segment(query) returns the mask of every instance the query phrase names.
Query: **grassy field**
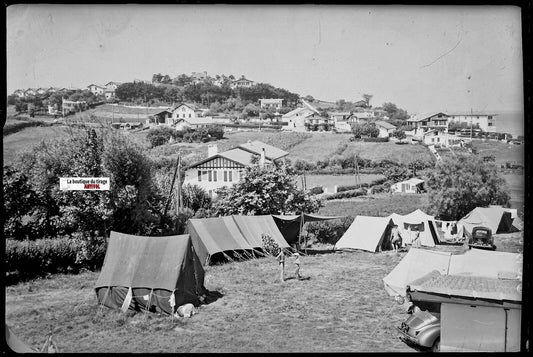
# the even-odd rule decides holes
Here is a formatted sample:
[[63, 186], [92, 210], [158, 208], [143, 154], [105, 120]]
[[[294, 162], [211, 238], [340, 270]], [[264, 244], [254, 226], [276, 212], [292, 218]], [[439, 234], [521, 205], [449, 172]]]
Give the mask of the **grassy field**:
[[492, 141], [474, 140], [473, 143], [474, 147], [477, 149], [478, 153], [482, 156], [494, 155], [496, 164], [500, 165], [506, 162], [516, 162], [524, 165], [524, 145], [509, 145], [503, 142], [496, 141]]
[[354, 217], [358, 215], [365, 215], [383, 217], [387, 216], [393, 213], [404, 215], [419, 209], [427, 213], [427, 209], [428, 199], [427, 195], [397, 194], [392, 194], [386, 193], [360, 197], [351, 199], [335, 200], [327, 200], [325, 207], [320, 207], [319, 214], [331, 216], [350, 216]]
[[[398, 305], [384, 290], [382, 280], [398, 263], [406, 253], [383, 252], [379, 253], [355, 252], [333, 253], [324, 248], [310, 251], [301, 258], [302, 266], [301, 273], [307, 280], [295, 280], [292, 260], [288, 260], [285, 284], [278, 281], [278, 265], [273, 257], [206, 267], [205, 287], [224, 295], [216, 301], [200, 307], [199, 314], [189, 319], [172, 319], [163, 315], [129, 312], [125, 314], [99, 306], [93, 288], [99, 272], [87, 272], [77, 275], [59, 275], [6, 287], [6, 322], [17, 336], [34, 347], [41, 347], [48, 333], [52, 333], [61, 352], [121, 353], [256, 352], [408, 352], [415, 351], [399, 340], [395, 327], [406, 318], [405, 306]], [[499, 251], [519, 252], [522, 248], [521, 232], [496, 236], [495, 241]], [[438, 246], [434, 249], [460, 253], [466, 251], [466, 246]]]
[[345, 150], [344, 154], [358, 154], [360, 157], [376, 161], [387, 159], [401, 163], [408, 163], [414, 159], [418, 159], [430, 161], [432, 160], [432, 155], [426, 146], [420, 145], [411, 145], [409, 144], [399, 145], [394, 142], [386, 142], [382, 143], [372, 142], [364, 143], [366, 142], [349, 142], [348, 148]]

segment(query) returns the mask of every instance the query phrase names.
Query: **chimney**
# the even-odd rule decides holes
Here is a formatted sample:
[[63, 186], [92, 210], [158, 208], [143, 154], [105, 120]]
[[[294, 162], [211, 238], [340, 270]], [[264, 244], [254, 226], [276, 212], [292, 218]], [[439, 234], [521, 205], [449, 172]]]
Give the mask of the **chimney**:
[[217, 144], [211, 144], [209, 145], [208, 146], [208, 157], [211, 157], [218, 154], [218, 149]]
[[262, 148], [261, 154], [259, 162], [260, 167], [263, 167], [265, 164], [266, 158], [265, 154], [265, 150], [266, 149]]

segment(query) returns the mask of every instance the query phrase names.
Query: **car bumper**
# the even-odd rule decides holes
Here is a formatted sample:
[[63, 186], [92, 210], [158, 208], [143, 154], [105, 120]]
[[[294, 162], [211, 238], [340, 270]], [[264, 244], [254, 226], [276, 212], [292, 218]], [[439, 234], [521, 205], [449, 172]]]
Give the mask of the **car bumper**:
[[421, 344], [419, 339], [410, 335], [404, 331], [399, 327], [395, 327], [401, 335], [399, 338], [404, 342], [409, 345], [413, 346], [426, 348], [429, 347], [422, 344]]

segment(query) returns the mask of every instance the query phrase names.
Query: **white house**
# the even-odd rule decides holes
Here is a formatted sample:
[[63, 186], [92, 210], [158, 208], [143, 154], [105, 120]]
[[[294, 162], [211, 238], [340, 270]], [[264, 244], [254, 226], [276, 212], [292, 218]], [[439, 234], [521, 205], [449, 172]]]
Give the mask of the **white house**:
[[260, 105], [261, 108], [272, 109], [279, 109], [282, 107], [282, 103], [283, 99], [259, 99]]
[[466, 141], [471, 141], [465, 138], [456, 136], [457, 135], [452, 135], [446, 132], [441, 130], [437, 130], [433, 129], [427, 131], [422, 134], [422, 142], [426, 145], [433, 145], [445, 147], [459, 146]]
[[243, 76], [240, 77], [242, 78], [233, 81], [229, 84], [232, 89], [241, 87], [248, 88], [252, 87], [254, 85], [254, 81], [247, 79]]
[[254, 164], [269, 165], [287, 155], [289, 153], [264, 143], [257, 141], [242, 144], [237, 147], [224, 152], [219, 153], [216, 144], [208, 146], [208, 157], [188, 167], [185, 172], [185, 178], [183, 184], [197, 185], [203, 188], [212, 197], [216, 196], [216, 191], [220, 188], [232, 185], [240, 181], [242, 172], [246, 167]]
[[104, 95], [105, 89], [106, 91], [106, 87], [94, 84], [89, 84], [91, 85], [87, 86], [87, 89], [95, 95]]
[[408, 126], [413, 129], [420, 129], [424, 130], [435, 129], [447, 129], [448, 125], [448, 120], [449, 116], [442, 112], [426, 112], [417, 114], [406, 120]]
[[283, 130], [300, 131], [306, 131], [305, 123], [307, 118], [313, 115], [319, 115], [319, 112], [311, 105], [302, 99], [303, 106], [295, 109], [283, 115], [282, 116], [281, 121], [287, 123], [287, 125], [283, 126]]
[[14, 94], [21, 98], [25, 97], [25, 91], [20, 89], [18, 89], [14, 91], [13, 94]]
[[393, 132], [396, 128], [395, 126], [387, 122], [379, 120], [378, 120], [374, 122], [376, 126], [379, 130], [379, 134], [378, 137], [391, 137]]
[[422, 192], [423, 188], [424, 180], [423, 180], [416, 178], [411, 178], [411, 179], [393, 184], [392, 186], [391, 184], [391, 191], [394, 193], [418, 193]]
[[196, 118], [200, 116], [201, 110], [195, 105], [186, 103], [182, 103], [174, 108], [172, 118], [175, 122], [179, 119], [187, 119]]
[[175, 125], [176, 130], [183, 130], [186, 128], [196, 129], [213, 125], [218, 124], [213, 118], [209, 117], [199, 117], [197, 118], [188, 118], [172, 119]]
[[465, 123], [469, 125], [475, 126], [476, 124], [485, 132], [496, 132], [495, 118], [497, 114], [487, 113], [461, 113], [449, 113], [448, 123], [454, 122], [459, 123]]

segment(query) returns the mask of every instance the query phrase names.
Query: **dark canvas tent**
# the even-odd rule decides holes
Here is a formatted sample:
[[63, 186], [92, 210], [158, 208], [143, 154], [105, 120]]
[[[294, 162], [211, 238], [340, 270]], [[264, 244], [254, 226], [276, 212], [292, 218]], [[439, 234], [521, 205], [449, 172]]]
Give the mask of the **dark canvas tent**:
[[274, 220], [276, 224], [286, 241], [290, 244], [294, 244], [298, 243], [300, 234], [301, 227], [308, 222], [313, 222], [336, 219], [344, 218], [344, 216], [323, 216], [312, 214], [301, 214], [299, 215], [273, 215]]
[[372, 252], [377, 252], [390, 249], [390, 242], [391, 230], [393, 226], [392, 218], [384, 217], [356, 216], [353, 222], [348, 229], [335, 245], [335, 249], [355, 249], [364, 250]]
[[477, 226], [484, 226], [490, 228], [493, 233], [509, 233], [514, 231], [512, 217], [511, 213], [505, 210], [500, 206], [491, 206], [489, 207], [477, 207], [460, 220], [458, 222], [458, 228], [466, 230], [467, 236], [471, 234], [473, 228]]
[[262, 242], [261, 238], [262, 234], [268, 235], [275, 240], [281, 248], [290, 248], [277, 228], [271, 216], [224, 216], [222, 217], [217, 217], [197, 219], [189, 219], [187, 229], [191, 237], [197, 253], [202, 263], [206, 265], [211, 261], [214, 255], [228, 257], [233, 254], [239, 256], [239, 255], [250, 256], [250, 254], [256, 252], [261, 255]]
[[[124, 234], [112, 231], [110, 237], [104, 263], [95, 287], [99, 303], [111, 308], [147, 309], [151, 311], [170, 313], [181, 305], [188, 303], [199, 304], [199, 297], [205, 293], [204, 282], [204, 272], [189, 235], [184, 235], [161, 237], [147, 237]], [[175, 307], [171, 308], [173, 295]]]
[[401, 231], [402, 237], [407, 244], [411, 244], [413, 239], [413, 234], [416, 230], [418, 232], [421, 245], [425, 246], [432, 247], [440, 243], [437, 227], [433, 216], [429, 215], [418, 209], [401, 217], [402, 224]]

